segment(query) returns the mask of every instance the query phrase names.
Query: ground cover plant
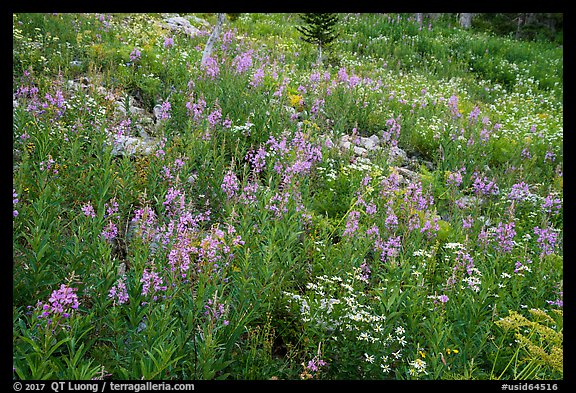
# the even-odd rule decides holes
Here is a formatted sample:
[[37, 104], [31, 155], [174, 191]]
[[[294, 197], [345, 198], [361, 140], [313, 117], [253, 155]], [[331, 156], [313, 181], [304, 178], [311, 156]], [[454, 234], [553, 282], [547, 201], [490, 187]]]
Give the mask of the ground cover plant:
[[20, 14], [13, 14], [13, 357], [13, 379], [140, 379], [191, 380], [316, 379], [555, 380], [563, 378], [563, 48], [549, 41], [521, 41], [489, 33], [461, 29], [448, 19], [428, 20], [421, 27], [412, 14], [338, 14], [338, 35], [317, 64], [318, 48], [300, 39], [298, 14], [228, 14], [210, 57], [200, 61], [217, 19], [217, 14]]

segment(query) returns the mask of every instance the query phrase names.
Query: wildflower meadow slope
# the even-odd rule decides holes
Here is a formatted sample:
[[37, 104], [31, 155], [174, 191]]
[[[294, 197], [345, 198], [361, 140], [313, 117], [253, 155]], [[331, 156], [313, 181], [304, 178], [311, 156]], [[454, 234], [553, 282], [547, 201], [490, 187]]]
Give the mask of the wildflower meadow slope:
[[217, 14], [20, 14], [13, 14], [13, 379], [233, 380], [308, 379], [561, 380], [563, 374], [563, 48], [552, 42], [518, 40], [456, 27], [446, 17], [420, 27], [412, 14], [339, 14], [338, 37], [325, 52], [325, 61], [317, 63], [316, 48], [299, 39], [297, 14], [228, 14], [211, 56], [201, 63], [204, 48], [217, 20]]

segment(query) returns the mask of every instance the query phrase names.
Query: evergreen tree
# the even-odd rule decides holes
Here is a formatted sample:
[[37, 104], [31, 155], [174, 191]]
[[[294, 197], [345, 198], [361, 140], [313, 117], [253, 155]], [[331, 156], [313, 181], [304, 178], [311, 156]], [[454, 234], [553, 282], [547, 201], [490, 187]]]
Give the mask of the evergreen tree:
[[296, 29], [302, 34], [301, 39], [307, 42], [318, 46], [318, 57], [317, 62], [322, 63], [322, 50], [336, 39], [338, 35], [336, 28], [338, 20], [338, 14], [334, 13], [304, 13], [299, 16], [305, 24], [300, 26], [296, 26]]

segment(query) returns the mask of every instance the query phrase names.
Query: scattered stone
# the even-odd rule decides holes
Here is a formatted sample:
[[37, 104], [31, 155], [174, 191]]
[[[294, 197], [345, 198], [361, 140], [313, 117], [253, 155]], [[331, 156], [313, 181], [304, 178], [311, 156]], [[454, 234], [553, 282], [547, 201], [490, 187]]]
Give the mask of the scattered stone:
[[402, 149], [396, 146], [392, 146], [389, 148], [388, 155], [388, 159], [387, 161], [389, 165], [394, 165], [403, 166], [408, 161], [408, 157], [406, 152]]
[[123, 136], [111, 135], [106, 145], [111, 144], [112, 146], [112, 150], [111, 154], [114, 156], [123, 156], [127, 155], [131, 157], [138, 155], [149, 155], [156, 151], [159, 141], [157, 138], [143, 137]]
[[421, 180], [421, 176], [419, 173], [415, 172], [403, 167], [392, 167], [392, 170], [397, 172], [400, 176], [400, 182], [405, 184], [418, 182]]
[[340, 147], [345, 150], [350, 150], [352, 143], [348, 141], [343, 141], [341, 140], [339, 144], [339, 148]]
[[354, 146], [354, 148], [353, 149], [355, 154], [361, 156], [366, 156], [368, 150], [362, 147], [358, 146]]
[[372, 136], [368, 138], [364, 137], [360, 137], [359, 145], [369, 151], [375, 150], [379, 148], [380, 141], [376, 135], [372, 135]]
[[183, 17], [177, 16], [173, 16], [175, 17], [170, 17], [164, 20], [166, 25], [170, 30], [178, 32], [182, 32], [191, 37], [193, 37], [200, 33], [199, 29], [191, 24], [189, 20]]
[[[143, 109], [135, 105], [135, 99], [129, 95], [128, 100], [128, 110], [130, 114], [135, 115], [143, 115], [147, 112]], [[127, 114], [126, 107], [126, 100], [123, 98], [115, 101], [116, 108], [116, 112], [124, 116], [128, 115]]]

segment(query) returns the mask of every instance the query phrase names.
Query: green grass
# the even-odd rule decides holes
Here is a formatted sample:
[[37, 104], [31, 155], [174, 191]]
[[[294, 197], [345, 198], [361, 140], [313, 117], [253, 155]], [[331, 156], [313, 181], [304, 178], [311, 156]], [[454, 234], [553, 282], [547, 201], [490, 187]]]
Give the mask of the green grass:
[[[160, 379], [200, 380], [309, 379], [561, 379], [563, 271], [563, 49], [552, 43], [521, 41], [453, 27], [443, 18], [420, 30], [409, 14], [341, 14], [339, 39], [328, 49], [323, 66], [314, 66], [316, 48], [300, 40], [295, 27], [300, 22], [296, 14], [242, 14], [226, 21], [213, 55], [219, 72], [199, 65], [211, 28], [200, 26], [201, 34], [190, 37], [167, 30], [159, 14], [13, 14], [13, 148], [15, 152], [13, 175], [13, 379]], [[159, 144], [151, 155], [113, 156], [111, 139], [121, 134], [138, 137], [141, 127]], [[337, 148], [341, 135], [378, 136], [385, 148], [361, 158]], [[407, 164], [415, 179], [389, 161], [389, 147], [398, 145], [417, 161]], [[505, 322], [516, 313], [528, 321], [533, 332], [514, 342], [515, 325]], [[145, 120], [157, 105], [171, 104], [165, 119]], [[145, 113], [119, 113], [117, 104], [129, 109], [129, 96]], [[194, 14], [214, 25], [217, 14]], [[72, 81], [87, 85], [74, 91]], [[547, 345], [544, 331], [556, 341]], [[253, 62], [242, 69], [242, 58]]]

